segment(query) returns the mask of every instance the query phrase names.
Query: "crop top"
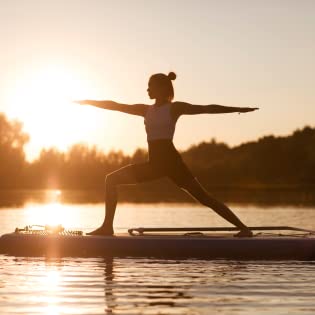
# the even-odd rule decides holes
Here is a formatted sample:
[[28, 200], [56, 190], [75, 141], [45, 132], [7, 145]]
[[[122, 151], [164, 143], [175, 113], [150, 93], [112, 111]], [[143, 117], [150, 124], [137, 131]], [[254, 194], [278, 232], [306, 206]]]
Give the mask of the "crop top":
[[174, 135], [176, 122], [171, 116], [171, 103], [166, 103], [159, 106], [153, 105], [149, 107], [144, 118], [145, 129], [147, 134], [147, 141], [162, 139], [168, 139], [172, 140]]

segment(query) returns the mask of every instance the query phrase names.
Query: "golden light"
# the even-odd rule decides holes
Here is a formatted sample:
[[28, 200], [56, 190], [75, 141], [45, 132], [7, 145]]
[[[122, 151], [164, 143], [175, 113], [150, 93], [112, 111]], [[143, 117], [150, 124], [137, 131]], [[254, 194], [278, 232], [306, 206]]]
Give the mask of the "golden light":
[[55, 291], [59, 288], [58, 287], [60, 280], [60, 275], [58, 271], [56, 270], [50, 270], [46, 272], [46, 276], [41, 280], [47, 285], [47, 289], [50, 291]]
[[60, 196], [62, 193], [60, 190], [55, 190], [55, 196]]
[[65, 227], [69, 227], [73, 223], [73, 219], [75, 215], [72, 210], [72, 208], [64, 204], [60, 203], [60, 197], [63, 193], [59, 190], [47, 190], [45, 195], [46, 203], [44, 204], [36, 204], [30, 203], [26, 205], [28, 221], [30, 225], [34, 224], [43, 225], [41, 226], [49, 225], [54, 226], [60, 224]]
[[29, 204], [27, 207], [27, 216], [30, 224], [37, 224], [45, 226], [46, 225], [56, 225], [60, 224], [65, 227], [68, 227], [72, 225], [73, 213], [68, 211], [67, 210], [67, 206], [61, 204], [57, 202], [53, 202], [45, 205], [39, 205]]
[[21, 74], [19, 79], [11, 89], [11, 94], [8, 99], [9, 107], [8, 114], [13, 117], [23, 122], [25, 131], [30, 135], [32, 147], [56, 147], [62, 150], [66, 150], [70, 144], [80, 142], [84, 142], [89, 132], [91, 126], [100, 123], [104, 123], [104, 116], [98, 114], [99, 112], [88, 110], [86, 106], [81, 106], [72, 102], [72, 100], [97, 98], [97, 94], [93, 86], [93, 82], [88, 82], [88, 78], [83, 78], [77, 72], [68, 70], [64, 66], [52, 65], [40, 69], [27, 71], [24, 75]]
[[41, 284], [38, 285], [46, 292], [45, 296], [44, 296], [40, 298], [41, 302], [43, 302], [48, 305], [45, 308], [43, 313], [49, 315], [58, 315], [62, 313], [62, 308], [60, 304], [60, 297], [59, 292], [61, 291], [60, 287], [61, 277], [60, 273], [56, 270], [47, 270], [46, 272], [40, 280], [41, 280]]

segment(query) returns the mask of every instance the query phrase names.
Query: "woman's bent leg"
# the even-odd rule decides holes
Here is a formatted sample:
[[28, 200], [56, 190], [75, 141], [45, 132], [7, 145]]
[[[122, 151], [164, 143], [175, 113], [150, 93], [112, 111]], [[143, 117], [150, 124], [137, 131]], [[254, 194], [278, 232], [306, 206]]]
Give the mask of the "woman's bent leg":
[[149, 163], [144, 163], [142, 164], [136, 164], [128, 165], [113, 172], [107, 175], [105, 181], [105, 218], [103, 223], [101, 227], [92, 232], [86, 234], [91, 235], [112, 235], [114, 231], [113, 230], [113, 222], [115, 214], [117, 203], [117, 185], [129, 185], [136, 184], [140, 182], [152, 180], [156, 179], [160, 177], [160, 175], [155, 174], [151, 167], [150, 167]]
[[211, 197], [208, 193], [196, 179], [195, 179], [184, 185], [180, 185], [182, 189], [191, 195], [191, 196], [202, 204], [210, 208], [226, 220], [237, 227], [242, 231], [235, 236], [252, 236], [252, 233], [244, 223], [242, 223], [240, 219], [224, 204]]

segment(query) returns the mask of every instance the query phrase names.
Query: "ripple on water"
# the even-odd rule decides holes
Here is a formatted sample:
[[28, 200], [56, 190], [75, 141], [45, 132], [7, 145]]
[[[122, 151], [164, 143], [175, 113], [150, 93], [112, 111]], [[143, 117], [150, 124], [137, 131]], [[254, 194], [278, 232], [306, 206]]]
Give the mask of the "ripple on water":
[[314, 294], [315, 290], [314, 262], [243, 262], [218, 260], [214, 261], [192, 260], [122, 259], [68, 259], [19, 258], [0, 256], [0, 314], [7, 314], [155, 314], [251, 314], [255, 313], [264, 314], [310, 314], [315, 312]]

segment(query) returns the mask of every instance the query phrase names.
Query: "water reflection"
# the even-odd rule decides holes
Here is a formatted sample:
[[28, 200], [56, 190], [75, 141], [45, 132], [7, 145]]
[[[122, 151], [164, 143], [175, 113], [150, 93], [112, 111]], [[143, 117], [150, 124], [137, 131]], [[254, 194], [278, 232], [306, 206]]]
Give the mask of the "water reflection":
[[61, 204], [58, 202], [53, 202], [51, 203], [42, 205], [40, 204], [28, 205], [25, 210], [26, 210], [26, 214], [28, 218], [28, 221], [41, 225], [57, 225], [62, 222], [62, 226], [71, 226], [71, 224], [75, 215], [69, 206]]
[[0, 207], [22, 207], [29, 203], [49, 203], [59, 201], [61, 201], [62, 190], [52, 190], [0, 190]]
[[72, 305], [66, 302], [64, 295], [66, 292], [64, 288], [64, 284], [66, 281], [63, 268], [63, 264], [62, 260], [45, 260], [45, 268], [42, 277], [41, 282], [41, 286], [44, 293], [41, 297], [39, 305], [41, 303], [46, 306], [43, 307], [42, 312], [44, 314], [54, 315], [69, 314], [75, 314], [78, 307], [77, 305]]
[[[293, 189], [289, 190], [273, 189], [209, 189], [209, 192], [218, 199], [228, 203], [251, 204], [269, 207], [280, 205], [288, 205], [311, 206], [315, 206], [315, 194], [313, 190]], [[0, 208], [13, 207], [23, 207], [28, 204], [39, 203], [46, 203], [57, 202], [68, 204], [78, 204], [87, 203], [91, 204], [104, 202], [104, 191], [100, 190], [31, 190], [0, 190]], [[122, 186], [120, 189], [119, 200], [125, 202], [145, 203], [156, 202], [194, 202], [189, 196], [174, 187], [170, 188], [167, 192], [160, 192], [152, 191], [145, 187], [126, 187]]]
[[60, 271], [54, 270], [48, 270], [41, 280], [42, 281], [41, 285], [42, 289], [47, 293], [45, 293], [46, 297], [42, 297], [40, 302], [47, 304], [46, 308], [45, 313], [54, 315], [58, 315], [62, 312], [59, 305], [60, 301], [58, 298], [58, 293], [60, 290], [60, 284], [62, 280], [61, 277]]
[[[202, 291], [210, 286], [214, 289], [216, 285], [221, 286], [231, 286], [231, 283], [236, 283], [235, 288], [238, 292], [238, 283], [249, 280], [250, 276], [245, 276], [249, 271], [246, 264], [229, 261], [214, 263], [214, 268], [209, 270], [209, 264], [196, 261], [167, 261], [153, 260], [137, 261], [138, 266], [134, 267], [134, 260], [129, 260], [130, 268], [122, 274], [119, 264], [120, 260], [116, 259], [116, 267], [114, 258], [108, 258], [103, 261], [104, 265], [105, 293], [105, 314], [120, 314], [124, 308], [122, 304], [123, 301], [127, 304], [125, 310], [133, 314], [132, 309], [139, 313], [147, 308], [154, 309], [162, 314], [174, 314], [186, 313], [191, 314], [184, 306], [189, 308], [190, 300], [193, 305], [196, 295], [204, 293]], [[234, 303], [235, 297], [230, 298], [215, 295], [216, 303]], [[129, 291], [128, 300], [124, 300], [125, 292]], [[239, 285], [239, 295], [241, 300], [242, 291], [242, 287]], [[138, 270], [142, 270], [141, 275], [137, 274]], [[195, 264], [196, 268], [192, 268], [191, 264]], [[124, 262], [128, 264], [128, 259]], [[117, 270], [115, 274], [115, 266]]]
[[[314, 292], [315, 288], [314, 262], [252, 262], [191, 260], [125, 259], [117, 258], [87, 259], [69, 258], [57, 259], [5, 257], [0, 255], [0, 314], [51, 314], [55, 315], [68, 314], [190, 314], [223, 314], [236, 315], [263, 314], [267, 315], [280, 314], [315, 314]], [[65, 191], [40, 192], [41, 201], [30, 198], [23, 208], [9, 208], [0, 210], [0, 234], [13, 231], [16, 226], [22, 227], [28, 224], [62, 223], [65, 227], [87, 230], [97, 226], [104, 215], [104, 206], [102, 202], [94, 204], [71, 204], [65, 202]], [[122, 204], [118, 205], [115, 221], [115, 229], [137, 226], [196, 226], [200, 225], [219, 226], [227, 223], [205, 207], [182, 204]], [[315, 230], [315, 214], [314, 207], [270, 207], [267, 212], [265, 207], [261, 207], [237, 204], [232, 207], [250, 225], [295, 225]]]
[[115, 284], [114, 283], [114, 259], [112, 258], [106, 258], [104, 261], [104, 267], [105, 265], [104, 272], [104, 276], [105, 284], [104, 288], [105, 294], [105, 314], [115, 314], [115, 309], [117, 309], [118, 305], [117, 299], [115, 295], [115, 293], [113, 289]]
[[0, 314], [51, 314], [55, 315], [68, 314], [106, 314], [110, 315], [129, 314], [227, 314], [231, 315], [244, 314], [312, 314], [315, 310], [315, 305], [313, 297], [315, 278], [313, 270], [314, 264], [310, 262], [244, 262], [219, 260], [215, 261], [190, 260], [178, 261], [174, 260], [109, 258], [103, 259], [69, 259], [17, 258], [0, 256], [1, 275], [0, 298]]
[[[146, 260], [143, 265], [144, 269], [142, 274], [137, 274], [133, 273], [141, 266], [133, 267], [134, 261], [130, 259], [130, 269], [123, 272], [119, 270], [121, 267], [115, 265], [115, 259], [111, 258], [106, 258], [103, 262], [105, 267], [104, 271], [105, 287], [104, 285], [105, 297], [105, 314], [118, 314], [124, 309], [129, 312], [137, 314], [142, 309], [149, 307], [155, 309], [159, 312], [167, 307], [166, 313], [170, 312], [169, 308], [182, 308], [178, 303], [177, 305], [177, 300], [181, 302], [186, 299], [189, 300], [194, 298], [179, 285], [171, 279], [171, 285], [166, 277], [164, 280], [165, 284], [160, 282], [160, 273], [157, 279], [154, 273], [154, 269], [158, 263], [155, 261]], [[125, 297], [124, 291], [129, 291], [128, 300]], [[115, 267], [117, 268], [116, 273], [116, 280], [115, 277]], [[152, 262], [153, 268], [149, 268]], [[164, 267], [167, 268], [167, 263], [165, 263]], [[140, 261], [137, 265], [142, 265]]]

